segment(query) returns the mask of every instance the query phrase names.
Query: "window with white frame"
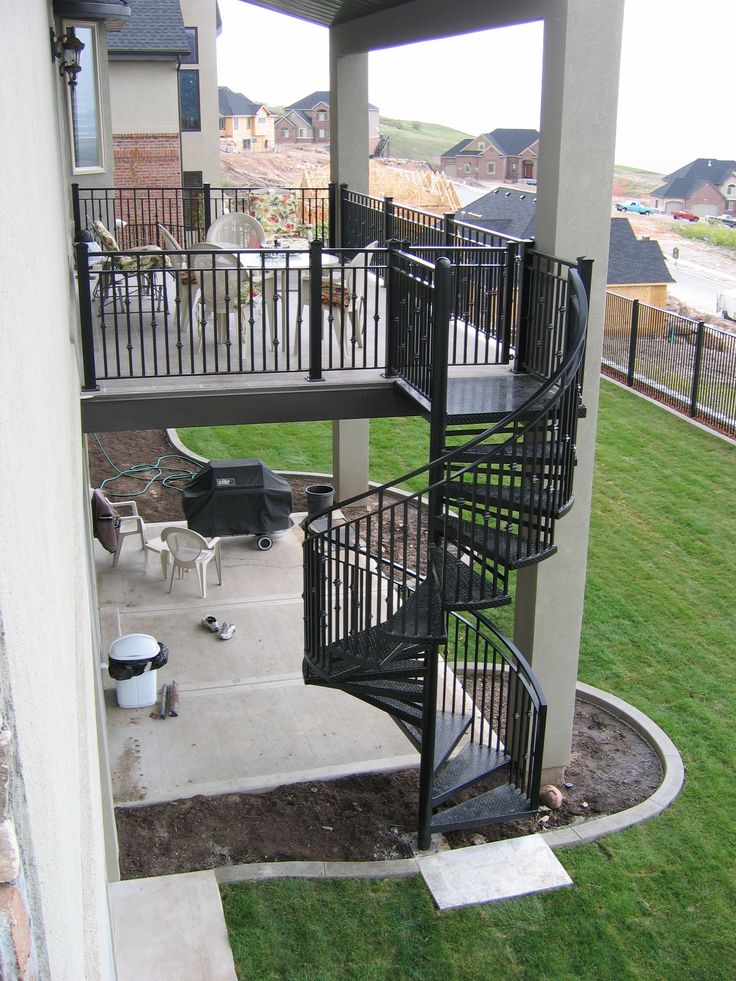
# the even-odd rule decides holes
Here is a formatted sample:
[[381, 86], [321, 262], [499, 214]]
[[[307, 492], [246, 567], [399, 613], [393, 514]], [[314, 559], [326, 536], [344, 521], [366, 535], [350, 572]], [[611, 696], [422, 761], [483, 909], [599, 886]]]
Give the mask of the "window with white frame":
[[465, 173], [470, 173], [471, 171], [471, 165], [468, 161], [464, 165], [464, 169]]
[[280, 131], [283, 139], [288, 139], [289, 137], [289, 130], [288, 128], [284, 128]]
[[298, 130], [298, 137], [301, 138], [306, 138], [307, 136], [307, 129], [305, 128], [301, 128], [301, 126]]
[[326, 121], [327, 116], [325, 111], [318, 111], [317, 118], [320, 122]]
[[488, 175], [494, 175], [496, 170], [496, 165], [494, 161], [488, 161], [487, 164], [487, 171]]
[[258, 124], [260, 125], [264, 125], [266, 121], [266, 117], [264, 116], [258, 116]]
[[485, 150], [486, 145], [483, 141], [479, 141], [477, 147], [479, 151], [481, 151]]
[[326, 137], [326, 131], [323, 127], [318, 130], [318, 138], [321, 139], [325, 139]]
[[77, 84], [73, 87], [66, 86], [69, 111], [72, 151], [72, 167], [75, 174], [104, 170], [104, 162], [100, 108], [98, 64], [98, 42], [97, 27], [93, 24], [64, 22], [64, 32], [73, 26], [77, 37], [85, 45], [80, 55], [80, 71], [77, 76]]

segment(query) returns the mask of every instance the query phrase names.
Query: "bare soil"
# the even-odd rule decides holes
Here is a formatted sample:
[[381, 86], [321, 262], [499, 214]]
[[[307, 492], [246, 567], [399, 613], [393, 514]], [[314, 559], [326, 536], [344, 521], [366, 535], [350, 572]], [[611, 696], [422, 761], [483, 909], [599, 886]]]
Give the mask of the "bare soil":
[[[375, 774], [286, 786], [264, 793], [191, 798], [160, 804], [117, 808], [121, 871], [124, 878], [167, 874], [248, 862], [297, 860], [366, 861], [409, 856], [417, 822], [418, 774], [415, 769], [386, 774]], [[591, 816], [614, 813], [646, 799], [661, 782], [661, 765], [651, 748], [629, 727], [604, 710], [577, 699], [571, 761], [566, 771], [562, 808], [555, 811], [542, 809], [537, 817], [446, 836], [452, 847], [516, 836], [576, 823]], [[152, 473], [145, 468], [173, 452], [162, 431], [104, 434], [102, 444], [116, 468], [145, 467], [137, 480], [126, 477], [105, 488], [123, 496], [139, 492]], [[140, 514], [148, 521], [183, 520], [179, 493], [156, 482], [138, 500]], [[116, 472], [90, 438], [90, 470], [93, 487]], [[306, 510], [304, 487], [314, 480], [289, 478], [294, 494], [294, 510]], [[181, 466], [181, 460], [160, 460], [163, 465]]]

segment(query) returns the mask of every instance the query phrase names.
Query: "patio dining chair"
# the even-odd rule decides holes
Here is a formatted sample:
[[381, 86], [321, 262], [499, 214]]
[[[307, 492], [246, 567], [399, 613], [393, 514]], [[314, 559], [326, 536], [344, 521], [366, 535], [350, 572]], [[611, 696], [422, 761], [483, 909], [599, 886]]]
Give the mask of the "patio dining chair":
[[118, 544], [113, 556], [112, 566], [116, 568], [125, 539], [132, 536], [139, 536], [141, 549], [145, 548], [147, 538], [145, 522], [138, 512], [137, 503], [132, 501], [109, 501], [110, 505], [120, 518], [120, 525], [118, 531]]
[[[343, 267], [338, 267], [322, 278], [321, 289], [321, 302], [322, 310], [327, 309], [338, 345], [344, 345], [347, 354], [348, 341], [354, 340], [358, 347], [362, 347], [365, 330], [365, 296], [369, 273], [369, 259], [365, 252], [361, 251], [356, 254], [352, 260]], [[302, 277], [302, 297], [305, 307], [309, 301], [310, 279], [307, 274]], [[350, 336], [343, 330], [345, 319], [350, 323]], [[379, 243], [373, 242], [366, 246], [366, 250], [375, 249]], [[300, 337], [295, 338], [295, 354], [300, 341]]]
[[172, 559], [168, 592], [171, 594], [175, 572], [180, 576], [192, 569], [196, 570], [199, 584], [201, 598], [206, 598], [206, 567], [213, 558], [218, 574], [218, 584], [222, 585], [222, 573], [220, 543], [220, 537], [207, 539], [193, 530], [176, 526], [168, 526], [161, 530], [161, 540], [167, 546]]
[[257, 248], [266, 245], [266, 233], [260, 222], [253, 216], [239, 212], [233, 212], [219, 217], [210, 226], [206, 235], [206, 241], [223, 247], [231, 246], [244, 249]]
[[[141, 295], [147, 293], [156, 304], [156, 309], [160, 311], [164, 285], [156, 283], [156, 274], [168, 268], [167, 258], [158, 245], [144, 245], [121, 251], [116, 239], [99, 219], [91, 219], [90, 223], [93, 236], [103, 252], [107, 254], [103, 259], [99, 272], [98, 287], [103, 307], [111, 294], [114, 301], [120, 298], [127, 303], [132, 295]], [[134, 293], [131, 293], [131, 280], [134, 284]], [[124, 289], [119, 285], [122, 278]]]
[[194, 298], [190, 306], [191, 310], [202, 310], [202, 317], [198, 321], [200, 351], [204, 340], [202, 328], [207, 319], [214, 314], [217, 341], [226, 342], [230, 332], [229, 320], [232, 313], [238, 313], [242, 340], [252, 309], [260, 302], [262, 294], [262, 280], [260, 274], [241, 267], [236, 255], [223, 250], [211, 243], [203, 243], [191, 249], [189, 269], [196, 277], [196, 282], [188, 287]]

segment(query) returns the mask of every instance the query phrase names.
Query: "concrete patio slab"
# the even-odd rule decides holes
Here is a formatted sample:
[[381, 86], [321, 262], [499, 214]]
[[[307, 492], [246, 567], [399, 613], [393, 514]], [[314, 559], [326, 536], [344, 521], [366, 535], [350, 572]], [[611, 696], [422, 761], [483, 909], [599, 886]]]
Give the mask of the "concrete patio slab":
[[109, 891], [117, 981], [142, 981], [155, 978], [159, 981], [235, 981], [236, 976], [232, 952], [229, 943], [218, 887], [214, 873], [210, 871], [131, 880], [109, 884]]
[[572, 885], [571, 879], [541, 835], [531, 835], [525, 837], [494, 842], [472, 847], [417, 856], [418, 867], [439, 910], [455, 909], [471, 905], [490, 903]]
[[[258, 552], [251, 537], [223, 538], [223, 586], [210, 571], [207, 599], [200, 599], [196, 578], [176, 580], [170, 595], [155, 555], [146, 564], [137, 542], [126, 542], [117, 567], [112, 569], [110, 556], [100, 550], [97, 563], [104, 652], [121, 633], [148, 633], [169, 646], [169, 663], [158, 671], [157, 686], [176, 680], [179, 692], [179, 716], [164, 720], [151, 718], [152, 706], [124, 710], [117, 705], [114, 682], [104, 671], [110, 767], [115, 802], [121, 804], [161, 802], [190, 796], [259, 791], [294, 782], [324, 779], [418, 765], [418, 754], [386, 714], [339, 691], [303, 685], [302, 674], [303, 632], [301, 530], [297, 525], [267, 553]], [[199, 625], [203, 616], [210, 613], [237, 626], [233, 637], [225, 642]], [[158, 534], [162, 524], [147, 527], [149, 538]]]

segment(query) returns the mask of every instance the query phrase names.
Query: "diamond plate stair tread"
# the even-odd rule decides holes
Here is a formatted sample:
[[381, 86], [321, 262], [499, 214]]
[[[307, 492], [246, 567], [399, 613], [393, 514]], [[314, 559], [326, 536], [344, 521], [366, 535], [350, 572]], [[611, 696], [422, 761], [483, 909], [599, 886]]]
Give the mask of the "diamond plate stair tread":
[[379, 626], [380, 636], [395, 640], [441, 642], [446, 639], [446, 633], [443, 606], [436, 586], [429, 580], [424, 580], [388, 620]]
[[408, 705], [396, 699], [385, 697], [380, 695], [360, 694], [355, 693], [357, 697], [385, 711], [390, 715], [416, 727], [422, 725], [422, 706]]
[[458, 791], [475, 783], [507, 766], [511, 757], [502, 750], [475, 743], [469, 743], [436, 774], [433, 786], [433, 804], [437, 805], [452, 796]]
[[499, 486], [495, 483], [474, 485], [470, 482], [452, 481], [445, 486], [444, 498], [460, 505], [462, 501], [469, 506], [475, 504], [495, 504], [501, 507], [518, 511], [523, 507], [544, 514], [549, 508], [551, 514], [558, 519], [569, 511], [573, 502], [574, 496], [560, 504], [555, 504], [548, 490], [544, 489], [539, 492], [517, 486]]
[[557, 547], [553, 545], [535, 552], [531, 551], [531, 542], [512, 533], [498, 530], [494, 527], [488, 528], [468, 520], [460, 520], [447, 516], [444, 520], [444, 530], [449, 540], [456, 542], [461, 541], [465, 544], [473, 544], [511, 569], [535, 563], [557, 552]]
[[[504, 444], [496, 444], [495, 452], [488, 462], [493, 463], [500, 460], [521, 463], [537, 463], [550, 464], [555, 462], [557, 450], [555, 443], [543, 442], [536, 442], [528, 444], [513, 442]], [[470, 463], [483, 461], [494, 447], [489, 444], [482, 444], [464, 449], [458, 447], [446, 446], [444, 452], [449, 452], [456, 449], [452, 459], [456, 462]]]
[[[416, 650], [417, 644], [392, 641], [385, 643], [380, 627], [373, 626], [350, 637], [329, 645], [323, 651], [324, 660], [332, 658], [334, 670], [330, 673], [329, 677], [336, 677], [354, 671], [360, 671], [372, 666], [380, 668], [399, 659], [401, 655], [407, 655]], [[319, 670], [316, 665], [314, 670]], [[402, 660], [407, 661], [405, 656]]]
[[433, 833], [450, 831], [462, 828], [480, 827], [486, 824], [496, 823], [505, 820], [529, 815], [534, 813], [527, 798], [511, 785], [507, 784], [447, 809], [433, 817], [431, 827]]
[[447, 378], [447, 421], [448, 425], [470, 421], [496, 421], [515, 411], [544, 384], [539, 379], [527, 374], [510, 372], [499, 377], [484, 375]]
[[365, 694], [396, 699], [407, 704], [422, 704], [424, 689], [423, 684], [416, 682], [402, 681], [391, 679], [350, 679], [341, 685], [345, 690], [361, 696]]
[[447, 553], [439, 551], [433, 553], [434, 568], [442, 583], [442, 593], [445, 610], [458, 610], [493, 607], [505, 605], [511, 602], [511, 596], [503, 591], [499, 583], [492, 578], [486, 578], [480, 575], [466, 563]]
[[[438, 711], [436, 715], [435, 748], [433, 768], [436, 772], [445, 763], [452, 752], [471, 724], [472, 717], [450, 712]], [[408, 724], [402, 727], [413, 744], [417, 749], [421, 749], [422, 735], [421, 730]]]

